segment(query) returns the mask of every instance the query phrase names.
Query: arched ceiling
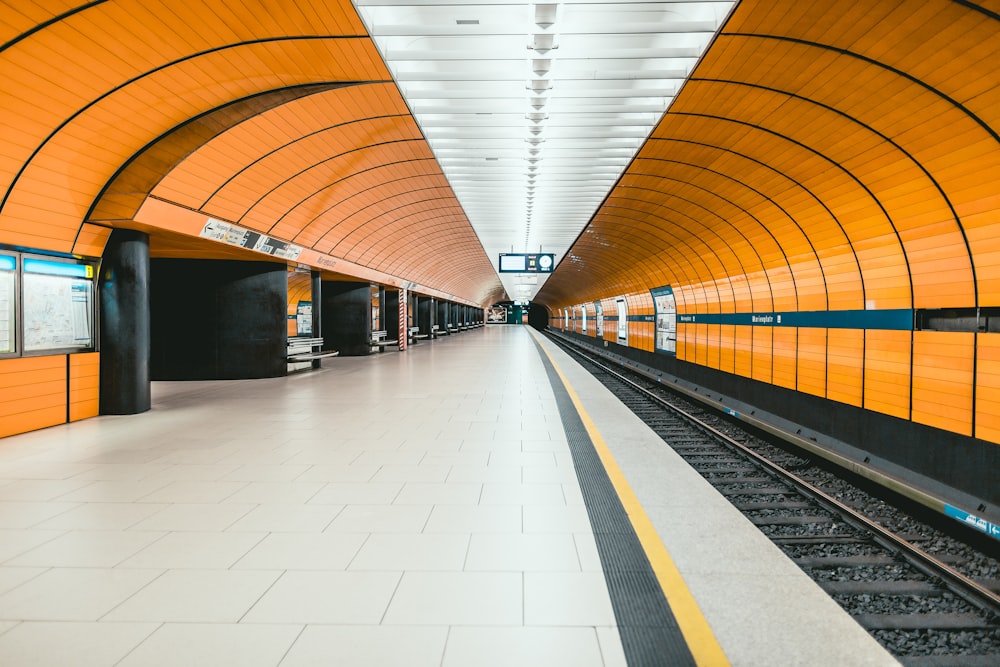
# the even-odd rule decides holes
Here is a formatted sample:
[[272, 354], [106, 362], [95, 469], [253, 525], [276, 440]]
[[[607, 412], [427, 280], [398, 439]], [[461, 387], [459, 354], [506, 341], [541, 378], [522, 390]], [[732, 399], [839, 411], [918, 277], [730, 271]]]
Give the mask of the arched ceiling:
[[[451, 187], [466, 188], [487, 214], [524, 222], [535, 201], [535, 230], [546, 215], [561, 235], [576, 225], [563, 203], [591, 199], [595, 182], [580, 171], [588, 151], [635, 139], [635, 108], [612, 111], [601, 103], [658, 89], [671, 105], [537, 298], [552, 307], [673, 284], [682, 308], [707, 311], [1000, 306], [998, 76], [1000, 2], [742, 0], [675, 99], [665, 55], [689, 57], [657, 40], [670, 31], [656, 23], [640, 45], [636, 26], [657, 14], [663, 3], [587, 2], [530, 4], [531, 35], [512, 30], [506, 2], [483, 11], [483, 26], [454, 15], [481, 5], [446, 2], [449, 10], [426, 16], [422, 4], [397, 0], [358, 0], [371, 17], [383, 17], [386, 53], [381, 53], [350, 3], [101, 0], [77, 2], [6, 0], [0, 6], [0, 245], [97, 255], [110, 226], [145, 229], [175, 257], [189, 238], [191, 255], [227, 257], [249, 251], [202, 238], [209, 221], [220, 220], [253, 237], [273, 236], [298, 262], [362, 279], [401, 284], [470, 303], [487, 304], [505, 297], [493, 254]], [[509, 143], [518, 168], [487, 172], [461, 161], [464, 148], [507, 150]], [[729, 4], [707, 0], [678, 23], [710, 32], [708, 16], [724, 16]], [[472, 102], [541, 104], [542, 119], [507, 106], [492, 119]], [[491, 34], [518, 46], [518, 56], [467, 47]], [[587, 104], [572, 95], [588, 78], [609, 81]], [[557, 157], [567, 177], [546, 182], [544, 160]], [[509, 177], [529, 182], [526, 200], [509, 198]], [[580, 138], [564, 152], [526, 140]], [[459, 157], [450, 185], [438, 162], [453, 153]], [[480, 66], [511, 61], [523, 68], [516, 76]], [[430, 121], [419, 127], [410, 111], [427, 104]], [[394, 81], [382, 55], [402, 62]], [[547, 214], [543, 191], [551, 186], [555, 204]], [[472, 77], [478, 82], [469, 93], [455, 87]], [[607, 177], [603, 156], [592, 163]]]
[[1000, 136], [1000, 76], [1000, 3], [932, 0], [926, 2], [833, 0], [816, 4], [793, 0], [741, 1], [665, 116], [538, 296], [553, 308], [671, 284], [680, 295], [679, 308], [700, 312], [971, 307], [1000, 305]]
[[230, 257], [233, 249], [197, 237], [211, 218], [303, 248], [299, 261], [361, 278], [404, 284], [470, 303], [489, 304], [505, 295], [499, 279], [370, 38], [350, 2], [296, 3], [207, 1], [201, 2], [134, 1], [56, 2], [0, 2], [0, 128], [0, 244], [60, 252], [87, 252], [102, 226], [139, 228], [151, 232], [154, 255], [160, 231], [175, 256], [179, 239], [189, 235], [192, 255]]

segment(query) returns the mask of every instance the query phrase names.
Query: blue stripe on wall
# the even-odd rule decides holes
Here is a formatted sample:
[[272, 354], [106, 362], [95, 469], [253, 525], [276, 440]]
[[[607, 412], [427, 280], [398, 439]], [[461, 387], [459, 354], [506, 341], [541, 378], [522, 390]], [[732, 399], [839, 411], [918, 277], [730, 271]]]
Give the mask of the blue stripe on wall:
[[795, 327], [897, 330], [913, 330], [913, 309], [894, 309], [892, 310], [860, 310], [746, 313], [688, 314], [677, 314], [677, 324], [710, 324]]

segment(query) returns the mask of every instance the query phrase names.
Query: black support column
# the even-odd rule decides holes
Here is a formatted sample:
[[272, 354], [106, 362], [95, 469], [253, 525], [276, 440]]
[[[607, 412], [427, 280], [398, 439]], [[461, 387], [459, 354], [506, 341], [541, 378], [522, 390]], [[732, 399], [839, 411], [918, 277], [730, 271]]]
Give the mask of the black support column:
[[[322, 338], [322, 285], [321, 272], [313, 270], [311, 274], [312, 330], [312, 336], [318, 338]], [[321, 367], [322, 359], [313, 359], [311, 365], [313, 369], [317, 369]]]
[[149, 410], [151, 405], [150, 378], [150, 282], [149, 238], [146, 233], [116, 228], [110, 235], [102, 260], [99, 279], [100, 311], [100, 370], [99, 413], [106, 415], [136, 414]]
[[432, 331], [432, 327], [436, 324], [436, 311], [434, 305], [434, 301], [432, 297], [420, 296], [417, 301], [416, 326], [419, 326], [421, 334], [430, 335]]
[[151, 263], [152, 344], [151, 373], [152, 379], [175, 380], [244, 379], [284, 376], [287, 372], [287, 305], [288, 283], [286, 266], [282, 263], [246, 261], [157, 259]]
[[371, 353], [371, 284], [341, 281], [324, 281], [322, 289], [322, 327], [325, 349], [339, 350], [341, 356], [363, 356]]

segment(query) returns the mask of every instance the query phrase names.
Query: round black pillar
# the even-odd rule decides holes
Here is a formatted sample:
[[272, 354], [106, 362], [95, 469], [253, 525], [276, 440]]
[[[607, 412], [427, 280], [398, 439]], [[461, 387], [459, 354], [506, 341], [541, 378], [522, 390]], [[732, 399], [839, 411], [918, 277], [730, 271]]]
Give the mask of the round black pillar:
[[150, 360], [150, 329], [149, 238], [147, 234], [131, 230], [115, 229], [111, 233], [102, 259], [99, 282], [100, 306], [100, 414], [107, 415], [135, 414], [149, 410], [151, 406], [149, 370]]

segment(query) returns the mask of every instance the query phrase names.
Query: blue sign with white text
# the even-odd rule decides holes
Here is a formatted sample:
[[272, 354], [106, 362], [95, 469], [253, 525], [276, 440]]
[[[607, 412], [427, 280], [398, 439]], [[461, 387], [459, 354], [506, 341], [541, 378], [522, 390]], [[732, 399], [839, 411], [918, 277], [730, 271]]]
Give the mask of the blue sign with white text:
[[947, 504], [945, 504], [944, 509], [947, 516], [954, 518], [969, 526], [987, 534], [996, 539], [1000, 539], [1000, 526], [985, 519], [981, 518]]

